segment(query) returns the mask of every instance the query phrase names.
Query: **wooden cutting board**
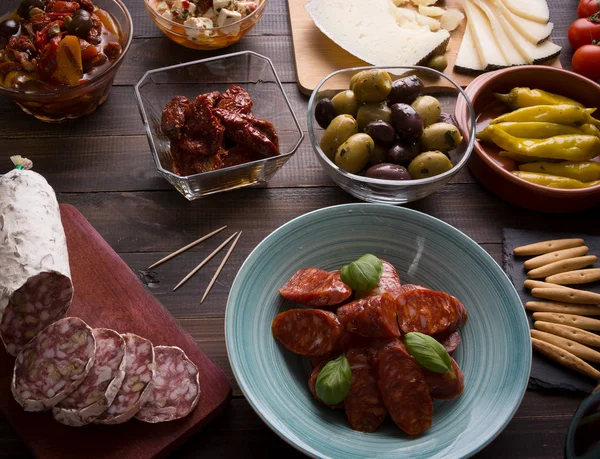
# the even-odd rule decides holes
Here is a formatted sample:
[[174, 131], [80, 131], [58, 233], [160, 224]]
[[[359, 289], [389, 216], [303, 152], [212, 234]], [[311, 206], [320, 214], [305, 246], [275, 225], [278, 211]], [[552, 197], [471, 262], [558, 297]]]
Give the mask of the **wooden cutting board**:
[[108, 327], [122, 333], [131, 332], [149, 339], [156, 345], [174, 345], [182, 348], [199, 369], [201, 394], [198, 407], [187, 417], [176, 421], [153, 424], [144, 423], [134, 419], [124, 424], [111, 426], [90, 425], [77, 428], [65, 426], [53, 420], [51, 412], [27, 413], [14, 400], [11, 394], [10, 383], [14, 359], [5, 352], [3, 346], [0, 352], [0, 408], [36, 457], [47, 459], [93, 459], [98, 458], [139, 459], [165, 456], [217, 415], [227, 403], [231, 392], [228, 379], [215, 363], [202, 352], [190, 335], [180, 328], [173, 318], [145, 288], [130, 268], [111, 248], [75, 207], [61, 204], [61, 214], [66, 235], [75, 294], [68, 315], [82, 318], [92, 327]]
[[[370, 65], [351, 54], [339, 46], [319, 30], [304, 7], [308, 0], [288, 0], [290, 18], [297, 75], [297, 81], [300, 91], [309, 96], [322, 79], [331, 73], [340, 69]], [[466, 87], [478, 74], [469, 75], [453, 71], [454, 65], [466, 27], [466, 17], [457, 29], [452, 31], [447, 53], [448, 66], [444, 73], [462, 87]], [[424, 81], [429, 92], [437, 92], [453, 86], [442, 78], [425, 78], [419, 75]], [[439, 4], [448, 8], [460, 8], [461, 0], [446, 0]], [[351, 74], [346, 77], [339, 79], [339, 89], [347, 88]], [[558, 58], [552, 61], [549, 65], [562, 68]], [[374, 44], [374, 46], [394, 46], [390, 44]]]

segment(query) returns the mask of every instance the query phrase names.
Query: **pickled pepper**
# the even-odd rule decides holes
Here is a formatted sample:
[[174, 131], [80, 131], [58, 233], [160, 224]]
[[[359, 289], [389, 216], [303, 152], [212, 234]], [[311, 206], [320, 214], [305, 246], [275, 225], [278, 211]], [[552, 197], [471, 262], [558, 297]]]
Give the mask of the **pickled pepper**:
[[[534, 139], [546, 138], [559, 135], [582, 134], [586, 134], [582, 129], [562, 124], [546, 122], [504, 122], [492, 125], [495, 128], [501, 129], [507, 133], [516, 137]], [[489, 127], [477, 133], [478, 140], [490, 141]]]
[[587, 161], [585, 162], [574, 162], [569, 161], [560, 163], [538, 162], [520, 165], [519, 168], [522, 171], [538, 173], [545, 173], [574, 179], [585, 182], [600, 180], [600, 163]]
[[596, 126], [600, 126], [600, 120], [594, 118], [590, 115], [595, 112], [596, 108], [582, 108], [578, 106], [570, 105], [539, 105], [535, 106], [522, 108], [503, 115], [491, 121], [490, 124], [496, 124], [504, 122], [527, 122], [531, 121], [542, 122], [548, 122], [578, 126], [585, 124], [592, 124]]
[[500, 151], [499, 156], [510, 158], [514, 160], [519, 163], [530, 163], [542, 161], [547, 162], [558, 162], [562, 161], [559, 159], [543, 158], [530, 156], [526, 156], [521, 154], [504, 151]]
[[552, 188], [571, 189], [586, 188], [600, 184], [600, 181], [583, 182], [575, 179], [548, 174], [517, 171], [513, 171], [512, 174], [532, 183]]
[[540, 105], [574, 105], [585, 109], [585, 106], [578, 102], [572, 99], [538, 89], [532, 89], [524, 87], [515, 87], [507, 94], [494, 93], [494, 96], [514, 110], [516, 109]]

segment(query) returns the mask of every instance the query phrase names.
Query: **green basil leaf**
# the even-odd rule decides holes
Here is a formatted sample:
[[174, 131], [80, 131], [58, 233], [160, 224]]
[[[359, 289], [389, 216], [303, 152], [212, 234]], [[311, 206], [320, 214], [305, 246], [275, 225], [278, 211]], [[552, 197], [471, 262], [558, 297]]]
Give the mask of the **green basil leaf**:
[[327, 363], [321, 370], [317, 378], [315, 387], [317, 396], [326, 404], [333, 405], [340, 403], [349, 393], [351, 382], [351, 369], [348, 361], [343, 353], [337, 358]]
[[343, 267], [340, 271], [340, 275], [343, 282], [354, 290], [358, 291], [375, 288], [379, 284], [379, 280], [383, 270], [382, 262], [375, 256], [370, 254], [365, 254], [357, 260]]
[[432, 337], [428, 335], [416, 332], [412, 332], [405, 335], [404, 342], [409, 352], [420, 365], [431, 371], [439, 373], [445, 373], [449, 372], [454, 373], [450, 356], [442, 345]]

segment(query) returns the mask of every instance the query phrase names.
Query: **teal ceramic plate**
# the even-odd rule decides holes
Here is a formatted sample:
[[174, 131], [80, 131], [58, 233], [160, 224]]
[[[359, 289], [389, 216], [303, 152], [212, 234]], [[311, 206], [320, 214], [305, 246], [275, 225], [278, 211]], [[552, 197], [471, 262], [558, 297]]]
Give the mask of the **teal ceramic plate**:
[[[232, 286], [227, 305], [225, 324], [226, 344], [233, 372], [248, 401], [264, 421], [281, 437], [307, 455], [322, 458], [454, 458], [470, 456], [489, 444], [502, 430], [513, 416], [524, 394], [530, 371], [531, 353], [528, 324], [519, 297], [503, 271], [485, 251], [460, 231], [437, 219], [406, 208], [374, 204], [350, 204], [322, 209], [299, 217], [282, 226], [260, 243], [243, 264]], [[404, 283], [418, 283], [455, 295], [467, 306], [469, 320], [461, 330], [462, 343], [454, 355], [465, 375], [465, 390], [458, 399], [434, 403], [433, 427], [420, 436], [410, 437], [402, 433], [388, 418], [376, 433], [365, 434], [351, 430], [342, 410], [332, 410], [322, 406], [312, 398], [308, 388], [310, 365], [308, 359], [287, 350], [272, 338], [270, 328], [275, 315], [293, 305], [281, 299], [277, 291], [300, 267], [317, 267], [327, 270], [337, 269], [367, 252], [393, 263]]]

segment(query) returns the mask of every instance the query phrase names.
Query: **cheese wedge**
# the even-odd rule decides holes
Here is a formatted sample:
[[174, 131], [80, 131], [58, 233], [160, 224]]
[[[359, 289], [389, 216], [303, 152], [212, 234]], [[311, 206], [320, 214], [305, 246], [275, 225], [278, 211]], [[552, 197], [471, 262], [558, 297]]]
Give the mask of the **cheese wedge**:
[[469, 27], [466, 27], [459, 51], [455, 63], [455, 70], [468, 73], [471, 72], [478, 72], [483, 71], [485, 67], [480, 58], [472, 37]]
[[338, 45], [357, 57], [371, 64], [389, 66], [413, 65], [426, 62], [432, 55], [445, 51], [450, 35], [445, 29], [433, 32], [425, 28], [401, 28], [393, 15], [394, 3], [389, 0], [336, 0], [310, 0], [305, 6], [317, 27]]
[[484, 71], [508, 67], [510, 63], [504, 56], [502, 50], [497, 42], [489, 20], [483, 11], [470, 0], [464, 0], [463, 5], [467, 18], [467, 27], [469, 30]]
[[502, 12], [504, 16], [513, 26], [516, 30], [533, 44], [536, 45], [548, 39], [550, 36], [554, 27], [553, 23], [542, 24], [538, 22], [531, 21], [513, 13], [506, 7], [502, 0], [492, 0], [494, 3]]
[[543, 24], [549, 23], [549, 9], [546, 0], [501, 0], [508, 9], [513, 13], [523, 18]]

